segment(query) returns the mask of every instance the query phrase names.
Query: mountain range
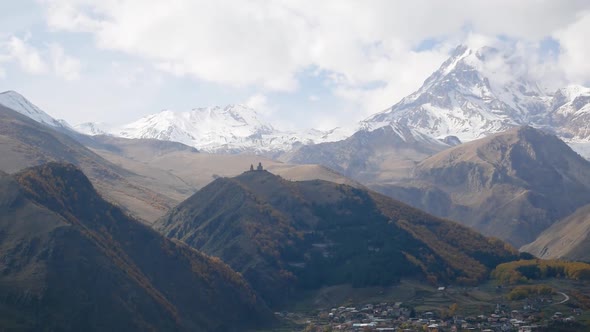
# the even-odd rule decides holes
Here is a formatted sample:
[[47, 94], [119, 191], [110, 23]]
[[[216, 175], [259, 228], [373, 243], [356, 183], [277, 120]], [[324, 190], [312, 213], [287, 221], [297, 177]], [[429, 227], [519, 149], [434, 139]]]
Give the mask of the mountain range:
[[[459, 46], [448, 60], [424, 82], [422, 87], [390, 108], [362, 121], [357, 132], [343, 141], [304, 146], [291, 150], [280, 157], [283, 161], [293, 163], [315, 163], [332, 168], [382, 193], [439, 216], [459, 221], [488, 235], [496, 236], [519, 247], [533, 241], [545, 230], [544, 238], [553, 244], [560, 238], [551, 236], [557, 228], [548, 228], [588, 203], [588, 177], [590, 173], [587, 162], [575, 153], [590, 157], [588, 134], [589, 88], [570, 86], [559, 89], [554, 93], [547, 93], [525, 75], [519, 75], [522, 60], [492, 48], [474, 50]], [[574, 244], [583, 242], [575, 231], [580, 227], [569, 227], [565, 235], [576, 239], [555, 252], [564, 253], [573, 250]], [[534, 250], [538, 255], [545, 247], [541, 247]], [[544, 250], [546, 256], [552, 250]], [[587, 261], [590, 256], [582, 254]]]
[[84, 123], [75, 127], [79, 132], [90, 135], [102, 135], [107, 134], [120, 137], [137, 139], [142, 138], [165, 140], [179, 142], [210, 153], [239, 153], [244, 152], [260, 154], [270, 154], [289, 150], [295, 146], [312, 144], [343, 139], [347, 134], [346, 130], [340, 128], [324, 131], [314, 129], [297, 132], [277, 130], [271, 125], [262, 121], [257, 111], [244, 105], [228, 105], [223, 107], [198, 108], [185, 112], [176, 112], [167, 110], [144, 117], [134, 122], [118, 127], [110, 128], [94, 123]]
[[[354, 185], [352, 181], [322, 166], [284, 164], [255, 156], [239, 155], [220, 155], [200, 154], [198, 150], [180, 143], [150, 139], [128, 139], [111, 136], [88, 136], [75, 132], [67, 125], [57, 125], [61, 122], [45, 123], [39, 120], [48, 116], [20, 95], [12, 92], [4, 94], [16, 97], [21, 101], [18, 112], [0, 105], [0, 153], [4, 156], [0, 160], [0, 170], [9, 173], [17, 172], [25, 168], [53, 161], [72, 163], [84, 171], [100, 194], [108, 200], [143, 222], [150, 223], [156, 220], [173, 207], [218, 176], [233, 176], [239, 174], [251, 164], [262, 161], [277, 173], [295, 180], [302, 180], [319, 178]], [[38, 110], [37, 116], [27, 117], [25, 109]]]
[[[430, 141], [439, 140], [448, 146], [481, 138], [513, 128], [526, 125], [552, 132], [568, 143], [579, 153], [590, 158], [590, 143], [588, 113], [590, 109], [590, 89], [575, 85], [562, 88], [553, 93], [546, 92], [533, 80], [525, 74], [518, 74], [523, 64], [523, 60], [494, 48], [486, 47], [475, 50], [460, 45], [441, 66], [438, 70], [428, 77], [419, 89], [391, 107], [369, 117], [358, 124], [356, 133], [368, 133], [384, 127], [391, 127], [404, 140], [417, 141]], [[304, 162], [313, 162], [328, 165], [333, 164], [330, 152], [326, 152], [325, 145], [313, 145], [302, 149], [295, 149], [284, 155], [282, 160]], [[327, 155], [326, 161], [322, 161], [317, 155]], [[350, 162], [356, 164], [364, 162], [361, 158]], [[423, 158], [419, 155], [414, 157], [412, 161], [419, 161]], [[414, 145], [413, 150], [420, 150], [425, 147]], [[330, 150], [339, 155], [339, 147]], [[368, 139], [367, 144], [371, 145], [372, 141]]]
[[[342, 129], [329, 132], [309, 131], [305, 134], [284, 132], [261, 120], [256, 110], [240, 105], [194, 109], [188, 112], [165, 111], [117, 128], [103, 128], [94, 124], [83, 125], [93, 136], [80, 135], [64, 122], [55, 120], [15, 92], [1, 93], [0, 104], [11, 106], [18, 112], [65, 135], [58, 141], [71, 137], [85, 146], [67, 147], [69, 153], [86, 148], [82, 158], [59, 153], [48, 159], [73, 162], [83, 168], [105, 196], [146, 222], [153, 222], [170, 208], [219, 176], [232, 176], [258, 161], [263, 161], [269, 169], [296, 180], [320, 178], [358, 186], [362, 184], [437, 215], [455, 219], [490, 235], [498, 236], [519, 247], [534, 240], [538, 234], [585, 203], [585, 194], [570, 201], [551, 200], [551, 191], [530, 189], [543, 182], [542, 174], [528, 182], [520, 180], [511, 184], [509, 191], [501, 181], [487, 182], [486, 192], [472, 196], [476, 187], [444, 188], [433, 178], [425, 178], [426, 160], [443, 160], [447, 150], [466, 149], [471, 146], [465, 143], [517, 128], [524, 124], [555, 134], [579, 152], [588, 147], [588, 117], [590, 89], [578, 86], [568, 86], [548, 94], [521, 70], [523, 59], [487, 46], [476, 50], [461, 46], [424, 83], [422, 87], [390, 108], [360, 122], [350, 137]], [[21, 153], [9, 148], [2, 169], [10, 171], [41, 163], [47, 158], [35, 143], [28, 142], [24, 151], [40, 151]], [[459, 167], [448, 165], [435, 168], [452, 167], [456, 179], [467, 183], [473, 179], [472, 168], [487, 164], [496, 172], [505, 172], [501, 165], [512, 164], [514, 155], [502, 154], [494, 162], [468, 163]], [[518, 139], [506, 139], [500, 148], [509, 151], [522, 144], [536, 148], [540, 145], [558, 146], [541, 134], [541, 142], [529, 142], [517, 134]], [[506, 200], [514, 207], [505, 211], [512, 221], [497, 225], [490, 221], [491, 213]], [[562, 203], [547, 204], [556, 208], [532, 209], [531, 196]], [[162, 141], [179, 141], [197, 150], [188, 150], [181, 145], [163, 148]], [[583, 183], [562, 185], [562, 192], [577, 192]], [[519, 229], [536, 217], [534, 210], [544, 215], [525, 230]], [[246, 157], [250, 153], [263, 154], [285, 164], [266, 158]], [[563, 144], [551, 154], [570, 154]], [[498, 197], [507, 189], [506, 199], [484, 200], [485, 197]], [[534, 158], [533, 163], [541, 168], [548, 167]], [[559, 163], [556, 159], [552, 164], [560, 175]], [[531, 197], [520, 196], [524, 189]], [[471, 204], [460, 197], [471, 197]], [[218, 153], [205, 155], [198, 151]], [[512, 165], [514, 172], [523, 172]]]
[[384, 111], [375, 114], [357, 124], [349, 124], [350, 130], [339, 128], [330, 131], [308, 130], [297, 132], [281, 131], [262, 121], [256, 111], [242, 105], [231, 105], [220, 107], [198, 108], [188, 112], [175, 112], [168, 110], [148, 116], [129, 124], [114, 128], [104, 127], [95, 123], [87, 123], [75, 127], [82, 132], [90, 135], [105, 134], [130, 138], [153, 138], [181, 142], [204, 151], [219, 153], [235, 153], [242, 152], [265, 154], [275, 156], [282, 152], [288, 153], [301, 146], [340, 141], [359, 131], [371, 131], [386, 126], [392, 126], [397, 130], [416, 132], [431, 139], [458, 141], [466, 142], [522, 125], [528, 125], [554, 132], [580, 152], [588, 156], [590, 136], [590, 89], [575, 85], [563, 87], [553, 92], [547, 92], [523, 69], [525, 60], [511, 52], [489, 47], [474, 49], [459, 45], [441, 67], [423, 82], [419, 89]]
[[119, 127], [88, 123], [74, 127], [55, 119], [14, 91], [0, 93], [0, 252], [0, 326], [18, 330], [156, 330], [227, 331], [268, 326], [275, 322], [269, 308], [280, 310], [304, 292], [346, 283], [355, 287], [389, 286], [407, 277], [434, 284], [474, 285], [484, 280], [497, 264], [531, 256], [514, 249], [540, 257], [589, 260], [590, 162], [575, 152], [589, 146], [590, 88], [567, 86], [549, 94], [520, 70], [522, 59], [490, 47], [475, 50], [459, 46], [447, 61], [425, 81], [422, 87], [391, 107], [358, 123], [353, 129], [283, 131], [263, 121], [257, 111], [242, 105], [193, 109], [186, 112], [163, 111]]
[[86, 135], [108, 135], [136, 139], [155, 139], [179, 142], [196, 148], [201, 151], [215, 153], [241, 153], [260, 154], [283, 160], [297, 160], [307, 162], [305, 157], [291, 157], [301, 146], [312, 146], [329, 142], [340, 142], [358, 132], [370, 132], [389, 125], [397, 132], [411, 132], [413, 136], [419, 135], [419, 139], [440, 140], [451, 145], [480, 138], [518, 126], [527, 125], [553, 132], [584, 156], [590, 156], [590, 89], [574, 85], [563, 87], [554, 92], [547, 92], [523, 69], [525, 60], [509, 52], [490, 47], [474, 49], [459, 45], [441, 67], [423, 82], [419, 89], [384, 111], [375, 114], [356, 124], [351, 123], [347, 128], [336, 128], [326, 131], [312, 129], [296, 131], [281, 130], [264, 121], [257, 111], [244, 105], [233, 105], [198, 108], [184, 112], [168, 110], [146, 116], [134, 122], [118, 126], [113, 126], [97, 123], [83, 123], [73, 128], [63, 121], [54, 119], [15, 92], [0, 93], [0, 104], [26, 115], [39, 122], [58, 128], [74, 129]]

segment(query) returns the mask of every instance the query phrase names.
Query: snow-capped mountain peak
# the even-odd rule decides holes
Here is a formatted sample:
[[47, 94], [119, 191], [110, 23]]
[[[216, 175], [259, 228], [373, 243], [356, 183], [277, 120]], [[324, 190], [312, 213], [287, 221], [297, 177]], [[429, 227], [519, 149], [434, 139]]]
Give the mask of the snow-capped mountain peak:
[[291, 150], [294, 146], [340, 140], [349, 136], [352, 132], [343, 128], [337, 128], [326, 131], [320, 130], [286, 131], [277, 129], [263, 119], [257, 111], [247, 106], [239, 104], [232, 105], [195, 108], [189, 111], [180, 112], [168, 110], [146, 116], [134, 122], [115, 128], [106, 128], [98, 124], [84, 124], [77, 128], [81, 132], [92, 135], [107, 133], [116, 136], [131, 138], [148, 138], [180, 142], [206, 152], [229, 153], [245, 152], [254, 153], [272, 153]]
[[559, 107], [567, 103], [573, 102], [576, 98], [580, 97], [584, 98], [590, 96], [590, 88], [585, 87], [578, 85], [570, 85], [565, 87], [558, 89], [554, 95], [552, 105], [555, 107]]
[[230, 105], [223, 107], [217, 106], [213, 107], [199, 108], [184, 112], [177, 112], [170, 110], [166, 110], [144, 117], [117, 130], [121, 136], [132, 138], [152, 138], [176, 141], [193, 146], [198, 145], [202, 148], [219, 144], [226, 144], [228, 139], [235, 138], [243, 138], [265, 134], [273, 132], [273, 127], [261, 121], [256, 111], [243, 105]]
[[390, 108], [368, 118], [361, 123], [362, 128], [376, 128], [394, 123], [440, 139], [450, 136], [456, 136], [462, 141], [469, 141], [525, 123], [531, 122], [546, 110], [548, 97], [543, 93], [536, 83], [519, 73], [522, 60], [517, 57], [512, 57], [494, 48], [486, 47], [476, 50], [463, 46], [458, 46], [447, 61], [425, 81], [421, 88]]
[[[460, 62], [460, 61], [464, 59], [473, 53], [472, 49], [464, 45], [459, 45], [453, 52], [449, 58], [443, 63], [439, 69], [435, 74], [440, 74], [440, 76], [444, 76], [452, 72]], [[432, 75], [432, 77], [436, 75]]]
[[[475, 49], [460, 45], [451, 53], [449, 58], [430, 76], [418, 90], [391, 107], [364, 120], [355, 129], [369, 132], [382, 128], [398, 133], [401, 140], [432, 141], [441, 141], [451, 145], [480, 138], [521, 125], [531, 125], [541, 127], [551, 127], [565, 139], [590, 140], [590, 103], [590, 89], [578, 86], [565, 87], [552, 96], [543, 91], [534, 80], [529, 77], [525, 59], [510, 50], [487, 47]], [[105, 129], [100, 125], [92, 130], [96, 133], [102, 133], [100, 128], [113, 135], [131, 138], [152, 138], [176, 141], [195, 147], [201, 151], [231, 153], [239, 152], [272, 153], [286, 151], [301, 145], [338, 141], [351, 136], [355, 131], [341, 128], [327, 131], [316, 130], [290, 131], [279, 130], [268, 123], [254, 110], [244, 105], [230, 105], [199, 108], [184, 112], [167, 110], [144, 117], [134, 122], [115, 129]]]
[[109, 135], [109, 131], [108, 130], [109, 126], [104, 123], [86, 122], [73, 126], [74, 130], [78, 132], [83, 134], [92, 136], [97, 135]]
[[213, 107], [193, 109], [190, 113], [193, 122], [209, 122], [210, 125], [217, 126], [221, 124], [223, 127], [230, 126], [236, 135], [240, 136], [256, 134], [264, 134], [273, 132], [274, 130], [273, 126], [268, 123], [263, 121], [257, 111], [247, 106], [240, 104], [228, 105], [224, 107], [217, 106]]
[[56, 127], [67, 127], [62, 122], [53, 118], [29, 101], [24, 97], [18, 93], [14, 91], [8, 91], [0, 93], [0, 105], [9, 108], [30, 118], [38, 122], [49, 126]]
[[548, 114], [549, 121], [549, 125], [557, 129], [556, 131], [565, 139], [577, 143], [590, 141], [590, 88], [583, 87], [578, 85], [571, 85], [560, 89], [554, 94]]

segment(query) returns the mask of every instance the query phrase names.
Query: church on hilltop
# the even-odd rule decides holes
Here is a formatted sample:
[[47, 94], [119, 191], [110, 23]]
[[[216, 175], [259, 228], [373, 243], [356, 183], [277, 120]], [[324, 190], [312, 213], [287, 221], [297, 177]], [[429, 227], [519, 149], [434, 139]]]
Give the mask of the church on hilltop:
[[250, 171], [262, 171], [264, 170], [262, 165], [260, 161], [258, 165], [255, 170], [253, 164], [251, 164], [250, 169]]

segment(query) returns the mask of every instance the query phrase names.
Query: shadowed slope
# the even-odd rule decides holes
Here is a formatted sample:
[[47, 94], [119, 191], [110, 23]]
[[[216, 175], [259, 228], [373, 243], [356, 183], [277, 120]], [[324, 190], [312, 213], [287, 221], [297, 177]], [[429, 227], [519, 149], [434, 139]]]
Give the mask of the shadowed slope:
[[220, 261], [201, 254], [184, 245], [167, 240], [149, 228], [132, 219], [97, 195], [87, 178], [75, 166], [52, 163], [24, 170], [15, 176], [17, 183], [4, 174], [0, 182], [0, 233], [2, 237], [0, 248], [0, 280], [1, 306], [14, 309], [0, 315], [2, 321], [20, 325], [16, 329], [87, 330], [168, 330], [223, 331], [259, 325], [272, 320], [270, 313], [241, 277]]
[[313, 181], [291, 182], [264, 171], [251, 171], [234, 178], [221, 178], [207, 186], [172, 210], [155, 224], [156, 228], [169, 237], [181, 240], [194, 247], [214, 256], [218, 256], [239, 272], [272, 304], [280, 304], [298, 289], [343, 283], [350, 283], [357, 286], [394, 284], [402, 276], [421, 276], [433, 282], [442, 281], [475, 282], [486, 277], [488, 271], [498, 263], [513, 258], [516, 250], [507, 247], [503, 242], [491, 240], [455, 223], [436, 218], [391, 199], [365, 190], [318, 180]]

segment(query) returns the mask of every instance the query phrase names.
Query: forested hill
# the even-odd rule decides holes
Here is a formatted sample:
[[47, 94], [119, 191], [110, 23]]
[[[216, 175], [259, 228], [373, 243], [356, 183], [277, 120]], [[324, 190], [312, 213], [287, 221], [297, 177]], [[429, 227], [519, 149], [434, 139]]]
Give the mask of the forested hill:
[[250, 171], [234, 178], [220, 178], [204, 188], [172, 210], [155, 224], [156, 228], [169, 237], [184, 241], [195, 248], [219, 257], [240, 273], [272, 304], [282, 303], [289, 293], [297, 290], [341, 283], [350, 283], [356, 286], [387, 285], [397, 282], [401, 277], [418, 276], [436, 284], [445, 282], [475, 283], [487, 277], [490, 270], [500, 263], [514, 259], [518, 252], [501, 241], [487, 238], [459, 224], [434, 217], [390, 198], [365, 190], [318, 180], [313, 181], [291, 182], [264, 171]]
[[178, 331], [232, 331], [247, 327], [259, 327], [273, 321], [272, 315], [243, 278], [217, 259], [211, 258], [185, 245], [167, 239], [148, 227], [128, 217], [119, 209], [101, 198], [81, 171], [71, 164], [52, 163], [24, 170], [13, 177], [0, 173], [0, 298], [0, 325], [10, 330], [101, 331], [136, 331], [155, 330]]

